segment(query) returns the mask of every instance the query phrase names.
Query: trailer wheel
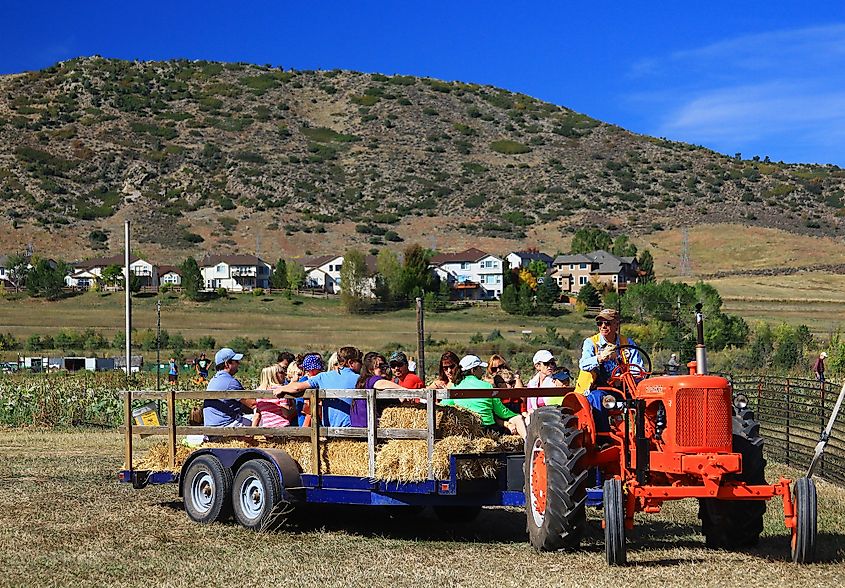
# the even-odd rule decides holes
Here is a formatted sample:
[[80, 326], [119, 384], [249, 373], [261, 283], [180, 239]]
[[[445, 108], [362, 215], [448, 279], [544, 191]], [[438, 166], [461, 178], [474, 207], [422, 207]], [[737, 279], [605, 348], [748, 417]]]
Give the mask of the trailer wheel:
[[271, 525], [282, 500], [282, 491], [278, 474], [270, 463], [262, 459], [253, 459], [243, 464], [238, 470], [234, 478], [232, 494], [232, 501], [235, 517], [243, 527], [253, 530], [262, 530]]
[[482, 506], [441, 506], [433, 506], [433, 511], [438, 519], [446, 523], [468, 523], [473, 521], [478, 517], [482, 510]]
[[549, 407], [539, 407], [532, 414], [525, 445], [526, 450], [525, 471], [525, 497], [529, 538], [531, 544], [537, 551], [552, 551], [562, 549], [574, 549], [578, 547], [586, 524], [585, 508], [587, 471], [581, 461], [587, 450], [581, 446], [583, 432], [577, 428], [577, 420], [569, 408]]
[[211, 455], [202, 455], [194, 460], [188, 468], [182, 481], [182, 491], [185, 511], [191, 520], [204, 524], [227, 519], [231, 514], [231, 504], [229, 500], [232, 486], [232, 471], [223, 466], [217, 458]]
[[816, 488], [812, 479], [803, 477], [796, 480], [794, 490], [794, 503], [796, 519], [796, 524], [792, 531], [791, 552], [793, 562], [802, 564], [815, 562], [815, 553], [817, 530], [817, 501]]
[[[720, 499], [699, 499], [699, 517], [702, 521], [702, 530], [708, 548], [736, 549], [756, 545], [763, 530], [763, 516], [766, 510], [766, 500], [721, 500]], [[753, 485], [766, 485], [765, 470], [766, 461], [763, 456], [763, 439], [759, 433], [760, 424], [749, 409], [737, 410], [733, 418], [733, 451], [742, 455], [742, 472], [732, 478]]]
[[625, 529], [625, 503], [621, 480], [617, 479], [609, 479], [604, 482], [603, 489], [604, 527], [606, 560], [608, 565], [615, 566], [625, 565], [627, 561]]

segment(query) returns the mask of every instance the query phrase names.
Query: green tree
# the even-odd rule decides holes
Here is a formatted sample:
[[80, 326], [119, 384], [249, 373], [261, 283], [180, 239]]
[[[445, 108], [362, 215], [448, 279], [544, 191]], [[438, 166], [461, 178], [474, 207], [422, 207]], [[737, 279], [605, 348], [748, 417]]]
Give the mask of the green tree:
[[30, 271], [30, 258], [22, 254], [14, 254], [9, 256], [7, 263], [7, 268], [10, 281], [17, 291], [26, 287], [26, 283], [27, 277]]
[[103, 268], [100, 278], [104, 285], [112, 287], [116, 287], [123, 284], [123, 275], [122, 266], [115, 264]]
[[361, 312], [369, 308], [369, 303], [367, 290], [368, 274], [365, 255], [356, 249], [351, 249], [346, 251], [340, 273], [341, 300], [348, 312]]
[[180, 267], [182, 274], [182, 284], [184, 295], [190, 300], [196, 301], [200, 299], [204, 284], [201, 271], [196, 261], [193, 257], [188, 257]]
[[534, 299], [533, 291], [527, 284], [523, 284], [518, 291], [518, 314], [528, 316], [534, 314]]
[[544, 262], [540, 260], [532, 260], [528, 265], [526, 269], [530, 273], [537, 278], [539, 278], [545, 275], [548, 268]]
[[637, 247], [631, 243], [626, 235], [619, 235], [614, 241], [610, 252], [617, 257], [635, 257], [637, 254]]
[[61, 261], [53, 265], [45, 259], [38, 259], [28, 275], [26, 284], [27, 290], [31, 296], [39, 296], [51, 301], [62, 297], [65, 284], [64, 280], [66, 275], [69, 273], [67, 264]]
[[402, 294], [411, 299], [421, 295], [425, 292], [432, 292], [439, 289], [436, 279], [429, 267], [432, 253], [416, 243], [406, 248], [404, 254], [404, 263], [402, 275]]
[[597, 250], [607, 250], [611, 248], [612, 243], [612, 239], [609, 233], [599, 228], [579, 228], [573, 237], [570, 249], [570, 253], [588, 253]]
[[386, 302], [391, 299], [402, 297], [403, 269], [396, 255], [392, 250], [384, 248], [377, 253], [376, 264], [377, 270], [383, 281], [384, 290], [379, 298], [381, 301]]
[[288, 286], [287, 265], [284, 259], [279, 258], [274, 266], [270, 281], [271, 288], [276, 289], [286, 289]]
[[560, 297], [561, 291], [556, 281], [550, 277], [546, 277], [541, 285], [539, 285], [536, 294], [536, 310], [537, 314], [546, 315], [552, 315], [555, 301], [556, 303]]
[[500, 298], [500, 302], [502, 310], [510, 314], [518, 314], [519, 308], [519, 297], [517, 287], [512, 284], [508, 284], [504, 288]]
[[306, 273], [302, 264], [294, 260], [290, 260], [286, 265], [286, 268], [288, 287], [295, 290], [299, 289], [304, 285], [306, 278]]
[[640, 282], [652, 282], [655, 280], [654, 267], [654, 262], [650, 251], [646, 248], [640, 255], [638, 262], [639, 269], [641, 273], [640, 278]]
[[577, 296], [577, 301], [580, 302], [589, 307], [601, 306], [601, 299], [598, 292], [591, 282], [588, 282], [581, 287]]

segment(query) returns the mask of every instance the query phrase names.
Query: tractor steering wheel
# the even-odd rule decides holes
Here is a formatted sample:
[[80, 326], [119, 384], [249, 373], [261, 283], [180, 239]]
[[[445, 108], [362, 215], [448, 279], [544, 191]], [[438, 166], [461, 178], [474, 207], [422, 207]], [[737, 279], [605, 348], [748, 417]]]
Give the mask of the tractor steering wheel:
[[[623, 375], [629, 375], [636, 381], [642, 380], [652, 373], [652, 363], [648, 354], [642, 349], [635, 345], [625, 344], [617, 347], [617, 363], [611, 372], [609, 378], [609, 382], [624, 381]], [[622, 351], [626, 349], [636, 350], [642, 359], [643, 365], [629, 362]]]

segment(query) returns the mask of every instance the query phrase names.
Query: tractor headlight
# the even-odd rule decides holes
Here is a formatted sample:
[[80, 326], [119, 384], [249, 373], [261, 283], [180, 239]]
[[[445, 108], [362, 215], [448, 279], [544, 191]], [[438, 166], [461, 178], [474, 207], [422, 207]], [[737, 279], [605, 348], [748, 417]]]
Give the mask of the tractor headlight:
[[602, 405], [605, 409], [609, 410], [615, 408], [617, 404], [616, 398], [612, 395], [609, 394], [602, 397]]
[[746, 408], [749, 403], [748, 399], [746, 395], [739, 393], [741, 394], [736, 394], [733, 400], [733, 403], [736, 408], [741, 410]]

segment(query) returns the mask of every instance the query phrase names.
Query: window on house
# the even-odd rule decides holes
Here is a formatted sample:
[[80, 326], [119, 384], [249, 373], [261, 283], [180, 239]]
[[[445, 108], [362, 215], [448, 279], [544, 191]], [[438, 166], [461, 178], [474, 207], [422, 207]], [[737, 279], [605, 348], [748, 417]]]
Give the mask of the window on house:
[[579, 285], [585, 285], [587, 282], [588, 281], [587, 276], [579, 276]]
[[574, 264], [569, 264], [569, 268], [570, 270], [574, 270]]
[[461, 270], [467, 270], [470, 268], [470, 264], [467, 262], [461, 262], [460, 266]]
[[225, 269], [225, 265], [223, 264], [219, 264], [216, 269], [219, 272], [223, 272]]
[[586, 263], [582, 263], [580, 264], [579, 265], [579, 269], [585, 269], [587, 268], [587, 264]]

